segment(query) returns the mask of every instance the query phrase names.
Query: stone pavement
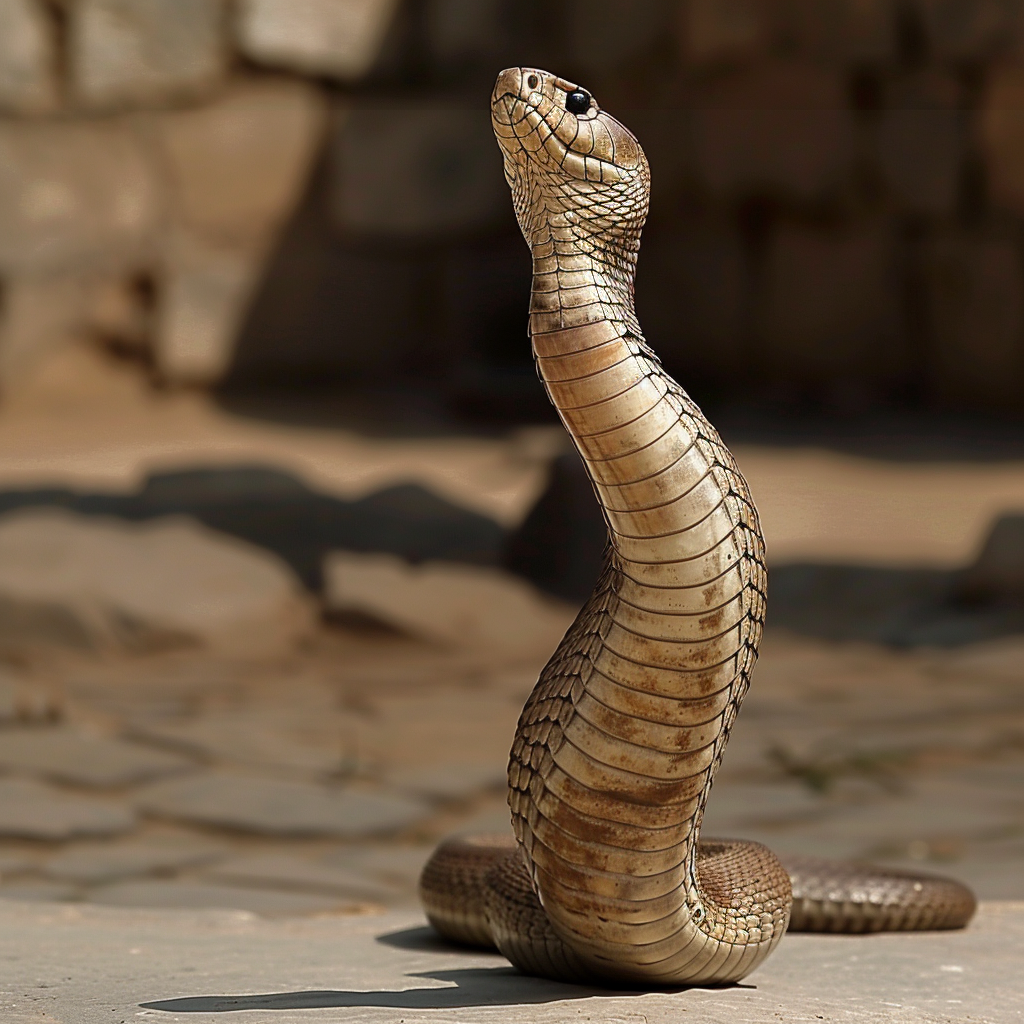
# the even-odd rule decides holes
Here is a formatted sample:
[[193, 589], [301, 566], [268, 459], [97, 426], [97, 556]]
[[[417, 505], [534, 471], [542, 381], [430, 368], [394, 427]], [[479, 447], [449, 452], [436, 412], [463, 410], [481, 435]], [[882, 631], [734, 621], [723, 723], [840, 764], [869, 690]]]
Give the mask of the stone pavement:
[[[272, 917], [415, 906], [418, 871], [437, 840], [454, 831], [507, 829], [504, 766], [518, 713], [553, 642], [457, 650], [398, 634], [354, 625], [320, 629], [305, 646], [268, 660], [189, 649], [140, 654], [72, 655], [7, 670], [7, 686], [23, 695], [0, 728], [0, 898], [144, 907], [241, 909]], [[949, 651], [895, 651], [872, 645], [828, 643], [769, 630], [750, 695], [736, 725], [705, 819], [705, 833], [755, 838], [779, 851], [861, 858], [953, 874], [988, 899], [1024, 898], [1024, 641], [1013, 637]], [[564, 628], [566, 611], [552, 604], [550, 629]]]
[[140, 1019], [171, 1022], [244, 1020], [248, 1024], [293, 1024], [328, 1021], [410, 1024], [417, 1021], [509, 1024], [601, 1021], [607, 1024], [715, 1024], [724, 1020], [771, 1024], [781, 1021], [925, 1024], [1010, 1024], [1024, 1019], [1024, 995], [1018, 980], [1024, 954], [1024, 903], [987, 903], [967, 931], [914, 935], [788, 936], [764, 966], [739, 985], [668, 992], [610, 991], [518, 976], [498, 954], [462, 951], [439, 942], [417, 914], [325, 916], [300, 921], [266, 922], [246, 913], [123, 910], [0, 903], [0, 1002], [4, 1024], [123, 1024]]

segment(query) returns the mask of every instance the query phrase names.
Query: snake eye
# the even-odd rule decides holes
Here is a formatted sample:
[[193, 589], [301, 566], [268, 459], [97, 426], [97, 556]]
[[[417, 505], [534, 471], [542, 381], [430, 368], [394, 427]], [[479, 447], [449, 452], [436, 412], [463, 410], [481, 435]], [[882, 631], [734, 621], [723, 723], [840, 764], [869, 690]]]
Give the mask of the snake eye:
[[578, 89], [568, 94], [566, 98], [565, 107], [567, 111], [577, 115], [586, 113], [590, 106], [591, 98], [587, 92]]
[[532, 74], [528, 76], [526, 84], [531, 91], [536, 89], [539, 84], [539, 80], [537, 75]]

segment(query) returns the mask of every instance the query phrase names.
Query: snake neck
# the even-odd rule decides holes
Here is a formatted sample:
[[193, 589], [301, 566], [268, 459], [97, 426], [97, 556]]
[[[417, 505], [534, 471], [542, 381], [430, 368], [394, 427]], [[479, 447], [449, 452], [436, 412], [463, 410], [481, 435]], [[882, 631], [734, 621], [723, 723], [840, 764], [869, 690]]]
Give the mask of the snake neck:
[[714, 428], [646, 346], [633, 313], [631, 267], [612, 266], [553, 237], [549, 246], [535, 247], [531, 337], [539, 374], [586, 467], [609, 529], [610, 560], [597, 589], [547, 667], [522, 715], [510, 766], [512, 815], [542, 904], [561, 939], [595, 966], [626, 977], [702, 977], [701, 957], [712, 958], [741, 933], [755, 938], [735, 970], [750, 971], [751, 956], [764, 956], [785, 928], [784, 911], [755, 920], [744, 913], [728, 881], [698, 874], [695, 854], [704, 805], [756, 657], [763, 619], [765, 581], [763, 540], [745, 482]]
[[571, 208], [550, 217], [532, 230], [530, 243], [533, 265], [530, 313], [530, 336], [607, 321], [621, 326], [623, 330], [639, 338], [640, 330], [634, 307], [634, 281], [638, 245], [618, 234], [581, 236], [577, 229], [580, 216]]

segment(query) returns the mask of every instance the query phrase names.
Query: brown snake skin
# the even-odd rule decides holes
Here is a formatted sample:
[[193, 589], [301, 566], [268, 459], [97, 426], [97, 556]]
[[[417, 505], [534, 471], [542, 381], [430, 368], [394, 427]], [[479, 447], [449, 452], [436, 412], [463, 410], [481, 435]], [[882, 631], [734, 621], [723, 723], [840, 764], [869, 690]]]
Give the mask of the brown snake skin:
[[761, 964], [789, 927], [831, 931], [960, 927], [973, 914], [974, 896], [957, 882], [805, 858], [783, 862], [759, 843], [698, 839], [705, 803], [756, 659], [765, 613], [765, 550], [757, 513], [730, 451], [691, 399], [663, 369], [641, 334], [633, 307], [633, 277], [649, 196], [648, 164], [636, 139], [576, 85], [538, 69], [514, 68], [500, 73], [492, 98], [492, 118], [519, 222], [534, 259], [529, 328], [538, 372], [590, 475], [610, 532], [607, 560], [598, 585], [545, 668], [519, 719], [508, 768], [514, 836], [448, 840], [425, 867], [419, 888], [429, 919], [444, 936], [471, 944], [497, 946], [521, 971], [551, 978], [673, 986], [737, 981]]

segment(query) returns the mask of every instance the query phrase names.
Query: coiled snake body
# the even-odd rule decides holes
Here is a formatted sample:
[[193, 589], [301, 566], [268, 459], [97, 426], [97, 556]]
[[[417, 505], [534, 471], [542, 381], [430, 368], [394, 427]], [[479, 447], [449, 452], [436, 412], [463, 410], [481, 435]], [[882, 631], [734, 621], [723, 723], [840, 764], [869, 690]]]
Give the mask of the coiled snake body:
[[458, 941], [495, 946], [523, 971], [552, 978], [669, 985], [735, 982], [760, 964], [790, 927], [841, 931], [962, 926], [974, 910], [973, 895], [954, 881], [801, 858], [784, 864], [760, 843], [698, 839], [705, 802], [753, 668], [764, 620], [766, 580], [763, 538], [747, 486], [731, 454], [700, 410], [661, 366], [642, 336], [633, 307], [633, 276], [650, 193], [648, 164], [636, 139], [575, 84], [534, 68], [502, 71], [492, 97], [492, 118], [519, 222], [534, 259], [529, 329], [539, 375], [586, 466], [610, 531], [607, 559], [599, 583], [544, 670], [520, 717], [508, 768], [514, 837], [477, 837], [444, 842], [426, 867], [419, 887], [428, 917], [440, 932]]

